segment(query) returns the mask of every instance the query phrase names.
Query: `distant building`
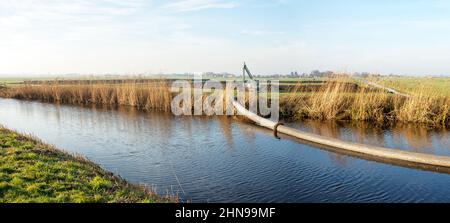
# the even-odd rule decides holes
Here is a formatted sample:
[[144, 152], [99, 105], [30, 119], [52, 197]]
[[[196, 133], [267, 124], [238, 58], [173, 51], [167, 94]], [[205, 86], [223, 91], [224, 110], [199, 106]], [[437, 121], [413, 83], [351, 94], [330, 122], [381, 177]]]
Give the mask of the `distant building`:
[[206, 72], [202, 73], [203, 77], [210, 78], [231, 78], [236, 77], [236, 75], [229, 73], [224, 72], [222, 73]]

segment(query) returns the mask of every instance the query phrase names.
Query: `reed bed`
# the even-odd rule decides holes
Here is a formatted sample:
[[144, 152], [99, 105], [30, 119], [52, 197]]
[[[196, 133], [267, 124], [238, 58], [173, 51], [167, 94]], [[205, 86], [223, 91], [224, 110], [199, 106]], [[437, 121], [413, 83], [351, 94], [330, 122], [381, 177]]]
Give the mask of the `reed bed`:
[[169, 81], [161, 80], [144, 84], [136, 82], [121, 84], [114, 84], [98, 82], [73, 84], [63, 84], [55, 82], [47, 82], [40, 84], [25, 84], [21, 86], [13, 87], [2, 93], [2, 96], [19, 99], [32, 100], [40, 100], [46, 102], [70, 104], [77, 104], [88, 105], [93, 104], [97, 105], [130, 106], [134, 106], [143, 110], [153, 110], [170, 111], [171, 94]]
[[[349, 120], [366, 121], [377, 125], [397, 122], [406, 123], [421, 123], [436, 128], [442, 127], [446, 128], [450, 127], [450, 96], [443, 94], [433, 93], [433, 90], [424, 86], [418, 87], [411, 97], [405, 97], [391, 94], [360, 83], [356, 84], [353, 79], [342, 75], [335, 78], [330, 78], [319, 88], [313, 92], [303, 92], [306, 83], [300, 83], [290, 88], [288, 93], [280, 96], [280, 117], [287, 119], [300, 120], [304, 119], [327, 120]], [[88, 104], [118, 106], [133, 106], [143, 110], [171, 111], [172, 94], [170, 90], [170, 81], [162, 79], [150, 82], [130, 81], [117, 84], [99, 81], [91, 82], [73, 82], [68, 83], [58, 82], [45, 82], [38, 84], [26, 84], [19, 86], [0, 89], [0, 96], [28, 100], [40, 100], [46, 102], [90, 105]], [[230, 98], [225, 97], [223, 103], [224, 114]], [[207, 95], [203, 95], [200, 100], [204, 101]], [[192, 103], [197, 99], [192, 98]], [[222, 93], [227, 95], [226, 91]]]
[[430, 93], [431, 91], [425, 87], [418, 88], [409, 98], [401, 96], [395, 95], [360, 84], [358, 89], [350, 88], [346, 83], [353, 82], [349, 78], [340, 77], [336, 78], [332, 78], [316, 92], [308, 94], [302, 94], [297, 91], [300, 87], [293, 87], [290, 93], [282, 97], [280, 103], [280, 109], [282, 116], [297, 119], [338, 120], [350, 120], [367, 121], [378, 124], [385, 124], [394, 122], [411, 123], [420, 123], [425, 124], [431, 127], [450, 127], [450, 97], [443, 95]]
[[[171, 111], [171, 105], [174, 96], [181, 92], [171, 92], [171, 80], [160, 79], [160, 80], [145, 81], [137, 80], [133, 81], [113, 82], [108, 80], [102, 81], [96, 80], [92, 81], [82, 80], [78, 82], [73, 80], [67, 81], [30, 81], [18, 86], [9, 87], [0, 89], [0, 97], [12, 98], [26, 100], [37, 100], [52, 103], [88, 105], [127, 106], [137, 107], [140, 110], [155, 110], [167, 112]], [[233, 105], [230, 100], [236, 91], [229, 91], [226, 89], [215, 94], [224, 100], [217, 101], [213, 99], [208, 99], [209, 93], [204, 92], [199, 97], [193, 93], [198, 89], [192, 89], [190, 102], [182, 101], [179, 106], [184, 106], [184, 103], [191, 103], [191, 114], [199, 115], [194, 109], [194, 105], [200, 103], [203, 107], [206, 102], [213, 107], [217, 106], [221, 106], [222, 110], [222, 114], [227, 114], [227, 106]], [[248, 105], [248, 97], [244, 102]], [[201, 111], [203, 115], [206, 115], [206, 111]], [[190, 82], [192, 88], [193, 82]]]

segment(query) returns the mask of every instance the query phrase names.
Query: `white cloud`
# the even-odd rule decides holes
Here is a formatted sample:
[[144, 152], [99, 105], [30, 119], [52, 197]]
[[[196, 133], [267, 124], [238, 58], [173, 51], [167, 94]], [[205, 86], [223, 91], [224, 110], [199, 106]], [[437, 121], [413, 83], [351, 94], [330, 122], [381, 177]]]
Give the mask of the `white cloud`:
[[237, 3], [228, 1], [210, 0], [183, 0], [164, 5], [163, 8], [165, 8], [173, 10], [176, 12], [181, 12], [196, 11], [208, 9], [228, 9], [237, 7], [238, 5]]
[[62, 22], [71, 21], [83, 21], [116, 16], [125, 15], [130, 15], [134, 13], [146, 3], [142, 0], [124, 0], [120, 1], [116, 0], [100, 0], [96, 1], [80, 0], [79, 1], [63, 0], [2, 0], [0, 3], [0, 18], [5, 20], [11, 17], [20, 17], [25, 20], [36, 22], [43, 21], [49, 22], [56, 21]]

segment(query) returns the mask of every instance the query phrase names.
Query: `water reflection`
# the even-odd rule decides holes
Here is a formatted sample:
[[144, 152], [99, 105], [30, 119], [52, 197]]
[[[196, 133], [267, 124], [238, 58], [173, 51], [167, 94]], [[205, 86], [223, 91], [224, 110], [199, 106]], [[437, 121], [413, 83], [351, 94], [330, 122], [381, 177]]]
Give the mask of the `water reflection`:
[[[159, 193], [169, 192], [179, 194], [183, 200], [189, 200], [195, 202], [393, 202], [441, 202], [450, 201], [450, 175], [418, 170], [369, 161], [320, 149], [315, 145], [291, 139], [278, 140], [273, 137], [272, 132], [244, 122], [225, 117], [175, 117], [169, 114], [154, 112], [142, 113], [130, 107], [109, 108], [105, 107], [83, 107], [59, 105], [4, 99], [0, 99], [0, 123], [22, 132], [32, 133], [43, 140], [74, 153], [82, 154], [107, 169], [119, 174], [129, 181], [156, 187]], [[334, 137], [397, 148], [444, 154], [448, 153], [448, 133], [417, 129], [407, 126], [399, 126], [389, 129], [376, 129], [366, 125], [354, 124], [308, 122], [292, 124], [305, 130]]]
[[231, 127], [229, 119], [221, 118], [222, 119], [218, 119], [219, 124], [221, 132], [222, 132], [224, 137], [225, 137], [227, 144], [228, 145], [230, 149], [234, 149], [233, 137], [231, 129]]
[[374, 126], [368, 123], [360, 122], [322, 122], [309, 120], [308, 121], [293, 123], [289, 123], [290, 126], [314, 133], [327, 136], [355, 142], [365, 144], [367, 144], [416, 152], [440, 155], [450, 155], [450, 132], [446, 130], [439, 130], [429, 129], [423, 126], [408, 124], [399, 124], [387, 127]]

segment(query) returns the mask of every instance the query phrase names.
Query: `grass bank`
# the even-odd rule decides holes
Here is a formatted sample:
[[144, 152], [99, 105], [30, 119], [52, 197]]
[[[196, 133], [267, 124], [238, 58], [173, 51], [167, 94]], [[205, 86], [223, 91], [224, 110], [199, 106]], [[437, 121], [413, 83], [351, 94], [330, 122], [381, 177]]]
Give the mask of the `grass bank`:
[[148, 189], [140, 186], [131, 184], [117, 176], [104, 170], [97, 165], [81, 157], [70, 155], [31, 137], [22, 135], [4, 128], [0, 126], [0, 203], [11, 202], [39, 202], [65, 202], [69, 203], [104, 202], [141, 202], [146, 203], [177, 202], [176, 198], [168, 196], [160, 196]]

